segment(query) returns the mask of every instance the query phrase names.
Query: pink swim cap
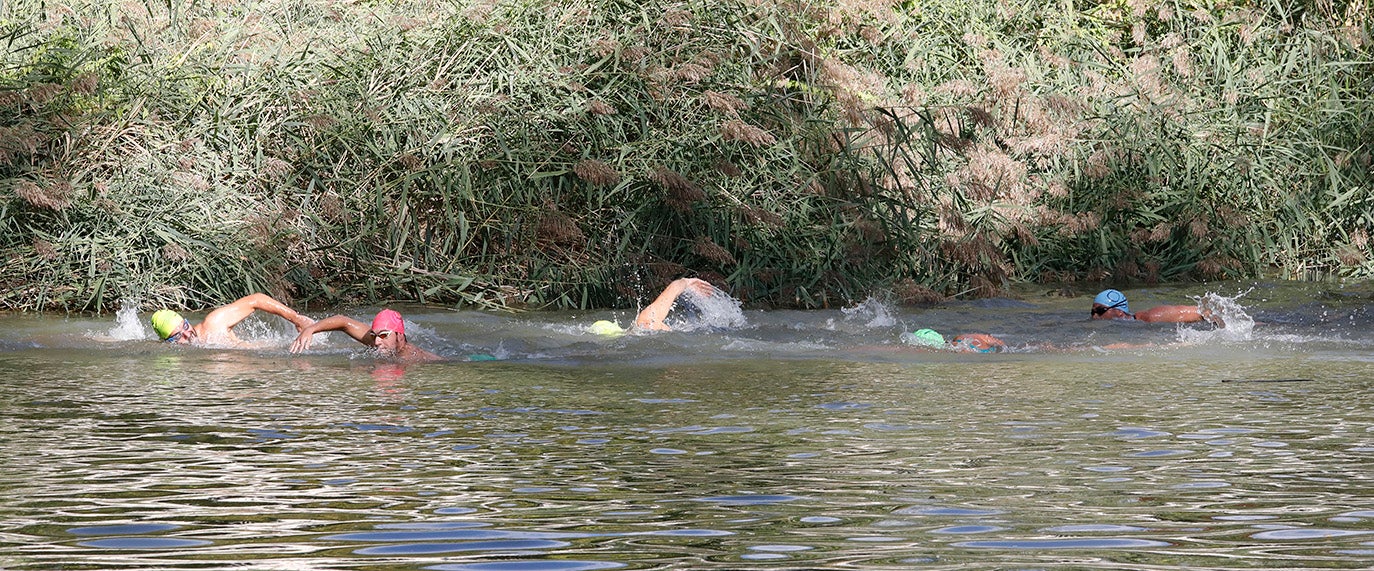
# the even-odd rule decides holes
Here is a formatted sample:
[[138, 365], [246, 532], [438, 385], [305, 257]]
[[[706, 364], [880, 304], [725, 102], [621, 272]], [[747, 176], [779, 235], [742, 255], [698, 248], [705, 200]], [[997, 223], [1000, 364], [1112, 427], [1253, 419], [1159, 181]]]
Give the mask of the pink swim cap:
[[377, 314], [372, 322], [371, 327], [371, 332], [391, 331], [404, 334], [405, 330], [403, 318], [398, 312], [390, 309], [384, 309]]

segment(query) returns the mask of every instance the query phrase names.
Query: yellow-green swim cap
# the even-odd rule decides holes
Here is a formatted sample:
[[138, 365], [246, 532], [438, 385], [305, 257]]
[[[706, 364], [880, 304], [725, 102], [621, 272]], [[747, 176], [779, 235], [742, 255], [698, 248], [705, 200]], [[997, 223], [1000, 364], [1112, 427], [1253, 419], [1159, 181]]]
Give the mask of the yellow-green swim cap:
[[150, 320], [155, 331], [161, 340], [165, 340], [179, 328], [185, 319], [177, 313], [171, 310], [163, 309], [152, 314]]
[[614, 336], [625, 334], [625, 330], [615, 323], [607, 320], [601, 320], [593, 323], [588, 329], [591, 333], [599, 335]]

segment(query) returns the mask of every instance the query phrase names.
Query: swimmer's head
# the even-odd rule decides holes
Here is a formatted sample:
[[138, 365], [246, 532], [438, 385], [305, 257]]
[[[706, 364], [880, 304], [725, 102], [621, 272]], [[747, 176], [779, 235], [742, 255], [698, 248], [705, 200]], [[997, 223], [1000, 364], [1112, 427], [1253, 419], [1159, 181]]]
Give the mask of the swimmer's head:
[[1094, 299], [1094, 304], [1101, 305], [1111, 308], [1117, 308], [1129, 312], [1126, 296], [1120, 291], [1113, 289], [1107, 289], [1099, 293]]
[[[1095, 319], [1129, 317], [1130, 313], [1126, 297], [1122, 292], [1114, 289], [1108, 289], [1102, 291], [1094, 298], [1091, 316]], [[1119, 313], [1112, 311], [1117, 309]]]
[[397, 311], [390, 309], [383, 309], [377, 313], [372, 322], [369, 332], [372, 336], [372, 346], [384, 355], [395, 355], [406, 345], [405, 336], [405, 327], [403, 318]]
[[932, 329], [924, 328], [903, 335], [903, 341], [909, 344], [921, 346], [934, 347], [940, 347], [945, 345], [945, 340], [943, 336]]
[[388, 331], [403, 334], [405, 333], [404, 321], [401, 315], [397, 311], [390, 309], [384, 309], [376, 314], [371, 324], [371, 331], [375, 333], [379, 332]]
[[613, 322], [605, 320], [600, 320], [595, 322], [588, 327], [588, 331], [596, 335], [611, 336], [617, 336], [625, 334], [625, 330], [617, 324]]
[[161, 340], [167, 340], [178, 333], [185, 321], [185, 319], [176, 312], [168, 309], [163, 309], [152, 314], [150, 320], [155, 332]]

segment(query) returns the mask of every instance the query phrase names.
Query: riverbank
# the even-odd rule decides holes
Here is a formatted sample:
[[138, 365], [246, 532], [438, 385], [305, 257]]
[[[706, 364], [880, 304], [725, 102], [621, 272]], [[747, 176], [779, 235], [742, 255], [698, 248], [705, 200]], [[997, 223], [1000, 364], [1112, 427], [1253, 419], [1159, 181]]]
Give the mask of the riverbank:
[[305, 0], [168, 7], [166, 3], [7, 3], [0, 15], [11, 42], [0, 74], [1, 160], [0, 308], [111, 311], [123, 297], [174, 307], [206, 308], [254, 291], [318, 307], [390, 301], [488, 308], [595, 308], [632, 306], [681, 274], [707, 278], [748, 303], [776, 307], [843, 307], [881, 292], [905, 303], [997, 295], [1015, 283], [1146, 283], [1275, 275], [1282, 278], [1374, 276], [1371, 156], [1371, 31], [1363, 3], [1333, 3], [1325, 12], [1275, 3], [1206, 5], [1179, 13], [1172, 3], [1145, 2], [1080, 10], [1069, 4], [1009, 9], [995, 3], [930, 2], [893, 8], [841, 2], [831, 6], [720, 1], [675, 4], [421, 1], [350, 3]]

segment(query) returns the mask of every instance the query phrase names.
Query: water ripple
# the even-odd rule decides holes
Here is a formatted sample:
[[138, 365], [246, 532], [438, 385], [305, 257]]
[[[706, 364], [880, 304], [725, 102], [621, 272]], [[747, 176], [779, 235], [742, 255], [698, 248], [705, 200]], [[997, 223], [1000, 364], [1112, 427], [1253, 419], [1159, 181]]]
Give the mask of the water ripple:
[[1155, 540], [1123, 538], [1076, 538], [1072, 539], [1020, 540], [976, 541], [955, 543], [956, 546], [983, 549], [1032, 550], [1085, 549], [1131, 549], [1169, 546], [1169, 543]]
[[209, 541], [189, 539], [140, 537], [121, 537], [78, 542], [80, 546], [106, 549], [129, 550], [162, 550], [204, 546], [213, 544]]
[[114, 524], [110, 525], [93, 526], [67, 529], [67, 532], [76, 535], [130, 535], [161, 532], [181, 529], [180, 525], [162, 524]]
[[1349, 530], [1307, 528], [1303, 529], [1285, 529], [1268, 531], [1252, 534], [1250, 538], [1262, 540], [1302, 540], [1360, 536], [1372, 534], [1374, 531], [1362, 530]]
[[547, 561], [508, 561], [481, 563], [457, 564], [444, 564], [425, 567], [424, 569], [436, 571], [596, 571], [604, 569], [615, 569], [625, 567], [623, 563], [596, 561], [583, 561], [549, 560]]
[[[369, 361], [344, 356], [172, 351], [158, 345], [145, 354], [0, 351], [2, 465], [0, 547], [6, 569], [378, 569], [544, 570], [789, 568], [798, 569], [1128, 568], [1155, 571], [1216, 568], [1368, 568], [1374, 505], [1368, 492], [1369, 410], [1374, 409], [1374, 362], [1317, 362], [1259, 348], [1204, 347], [1152, 354], [948, 356], [907, 355], [893, 362], [848, 362], [813, 358], [700, 364], [511, 363], [426, 365], [378, 380]], [[1277, 403], [1212, 380], [1319, 376], [1342, 381], [1271, 390], [1289, 400]], [[637, 343], [672, 343], [675, 336], [646, 336]]]
[[492, 551], [539, 550], [561, 548], [571, 546], [568, 542], [545, 540], [509, 540], [507, 541], [480, 541], [457, 543], [413, 543], [373, 547], [358, 549], [353, 552], [360, 555], [383, 555], [390, 556], [413, 555], [426, 555], [470, 551]]

